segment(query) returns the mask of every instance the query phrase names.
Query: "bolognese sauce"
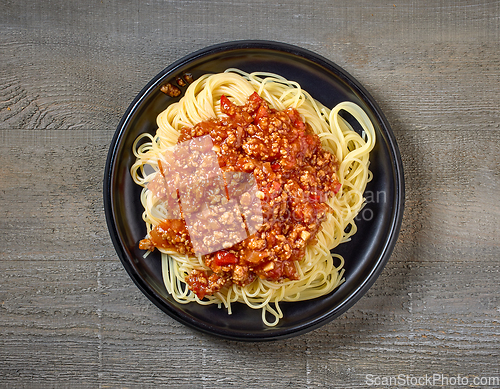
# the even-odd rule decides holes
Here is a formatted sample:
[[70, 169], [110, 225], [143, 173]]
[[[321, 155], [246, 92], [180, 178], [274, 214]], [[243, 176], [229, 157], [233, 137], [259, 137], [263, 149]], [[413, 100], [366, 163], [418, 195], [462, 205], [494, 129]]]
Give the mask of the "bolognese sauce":
[[[237, 175], [227, 173], [238, 172], [252, 174], [257, 188], [255, 195], [260, 201], [261, 212], [259, 226], [254, 232], [247, 229], [247, 237], [222, 249], [204, 255], [203, 261], [210, 270], [194, 270], [185, 278], [189, 288], [201, 299], [218, 291], [226, 285], [236, 284], [242, 286], [248, 285], [257, 277], [271, 281], [294, 280], [300, 278], [294, 262], [304, 259], [307, 245], [316, 243], [316, 236], [329, 211], [327, 200], [341, 189], [337, 176], [338, 162], [334, 155], [323, 149], [319, 138], [302, 119], [296, 109], [290, 108], [280, 111], [271, 108], [257, 93], [253, 93], [243, 106], [236, 105], [223, 95], [220, 100], [221, 110], [226, 116], [201, 122], [190, 128], [182, 128], [178, 144], [204, 136], [210, 136], [220, 169], [224, 172], [224, 188], [219, 195], [228, 197], [228, 188]], [[164, 220], [150, 232], [150, 236], [140, 242], [140, 249], [152, 250], [156, 247], [173, 250], [182, 254], [194, 255], [195, 251], [181, 210], [181, 218]], [[168, 178], [159, 176], [147, 186], [153, 193], [175, 203], [179, 193], [166, 194], [163, 182]], [[224, 213], [212, 215], [206, 223], [223, 223]], [[203, 198], [206, 194], [202, 191], [217, 191], [215, 187], [202, 186], [196, 198]], [[244, 194], [239, 201], [244, 205], [250, 201]], [[248, 222], [249, 216], [243, 213], [242, 218]]]

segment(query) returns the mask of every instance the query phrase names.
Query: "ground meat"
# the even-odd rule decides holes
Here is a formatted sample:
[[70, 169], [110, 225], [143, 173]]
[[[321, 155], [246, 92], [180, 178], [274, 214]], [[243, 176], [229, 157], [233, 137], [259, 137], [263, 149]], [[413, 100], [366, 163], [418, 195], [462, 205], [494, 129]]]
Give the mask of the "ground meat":
[[201, 299], [206, 295], [211, 295], [219, 291], [228, 281], [227, 279], [215, 273], [208, 276], [206, 272], [198, 270], [193, 270], [186, 279], [186, 281], [192, 290], [194, 290], [197, 295]]
[[[222, 172], [224, 189], [208, 193], [209, 186], [196, 185], [198, 192], [193, 198], [208, 198], [210, 193], [216, 193], [220, 197], [225, 192], [227, 205], [217, 213], [217, 206], [210, 211], [202, 226], [229, 223], [232, 214], [225, 211], [229, 205], [240, 210], [241, 216], [238, 223], [245, 226], [247, 236], [243, 238], [229, 233], [218, 238], [216, 231], [206, 239], [206, 247], [214, 247], [223, 240], [221, 249], [214, 252], [208, 250], [203, 259], [210, 271], [195, 271], [186, 278], [187, 285], [201, 298], [214, 293], [224, 286], [233, 283], [243, 286], [249, 284], [257, 277], [278, 282], [285, 279], [299, 279], [294, 263], [303, 259], [307, 245], [313, 243], [322, 223], [329, 211], [326, 200], [341, 188], [336, 173], [338, 166], [335, 156], [323, 149], [319, 139], [303, 121], [297, 111], [292, 108], [281, 111], [270, 109], [267, 102], [254, 93], [244, 106], [237, 106], [223, 95], [221, 99], [221, 110], [227, 116], [199, 123], [192, 128], [183, 128], [178, 141], [179, 144], [208, 135], [212, 142], [211, 150], [216, 154], [218, 165]], [[191, 254], [195, 251], [184, 222], [190, 218], [185, 216], [175, 224], [169, 221], [170, 225], [163, 223], [152, 231], [150, 239], [142, 243], [143, 248], [158, 247], [173, 248], [179, 252]], [[149, 188], [158, 196], [173, 199], [180, 194], [162, 190], [161, 178]], [[252, 176], [252, 183], [240, 178], [246, 174]], [[197, 158], [195, 151], [189, 150], [189, 159]], [[171, 175], [165, 174], [163, 180], [168, 180]]]
[[166, 94], [171, 97], [176, 97], [180, 95], [181, 94], [181, 90], [176, 86], [171, 84], [172, 83], [168, 83], [163, 85], [160, 87], [161, 92], [165, 93]]

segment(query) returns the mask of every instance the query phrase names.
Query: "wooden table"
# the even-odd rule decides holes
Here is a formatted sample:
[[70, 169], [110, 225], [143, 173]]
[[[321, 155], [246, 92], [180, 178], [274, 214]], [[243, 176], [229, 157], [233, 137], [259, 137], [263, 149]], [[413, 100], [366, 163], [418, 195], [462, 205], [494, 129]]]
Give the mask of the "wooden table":
[[[475, 387], [499, 387], [500, 309], [499, 277], [500, 273], [500, 3], [496, 1], [438, 1], [362, 2], [293, 0], [288, 2], [208, 1], [33, 1], [3, 1], [0, 7], [0, 211], [0, 387], [135, 387], [139, 386], [204, 387], [311, 387], [352, 388], [390, 385], [404, 387], [463, 384]], [[103, 173], [108, 147], [122, 114], [141, 88], [165, 66], [198, 48], [235, 39], [265, 39], [291, 43], [319, 53], [344, 68], [369, 90], [386, 114], [399, 144], [406, 174], [406, 208], [400, 237], [389, 262], [370, 292], [341, 317], [315, 331], [288, 340], [266, 343], [241, 343], [212, 337], [181, 325], [155, 307], [132, 282], [117, 257], [107, 231], [102, 202]]]

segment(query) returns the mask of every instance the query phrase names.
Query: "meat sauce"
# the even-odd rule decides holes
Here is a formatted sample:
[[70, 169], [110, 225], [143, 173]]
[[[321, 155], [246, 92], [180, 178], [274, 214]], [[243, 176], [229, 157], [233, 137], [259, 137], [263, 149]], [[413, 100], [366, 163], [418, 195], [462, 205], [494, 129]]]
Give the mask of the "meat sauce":
[[[299, 278], [294, 262], [303, 260], [307, 245], [314, 244], [322, 222], [330, 209], [326, 202], [328, 198], [339, 191], [341, 186], [337, 177], [338, 162], [332, 154], [322, 148], [319, 138], [301, 118], [297, 110], [291, 108], [281, 111], [271, 109], [266, 101], [254, 93], [248, 99], [244, 106], [235, 105], [225, 96], [220, 97], [221, 111], [228, 116], [199, 123], [193, 127], [182, 129], [178, 143], [206, 135], [211, 136], [220, 168], [225, 172], [238, 172], [253, 173], [258, 189], [256, 196], [261, 200], [262, 214], [262, 223], [257, 231], [235, 245], [204, 256], [204, 262], [211, 269], [207, 271], [194, 270], [186, 278], [186, 282], [191, 290], [201, 299], [205, 296], [214, 294], [226, 285], [235, 284], [244, 286], [259, 278], [278, 282], [287, 279], [294, 280]], [[140, 249], [152, 250], [156, 247], [172, 249], [182, 254], [195, 254], [184, 219], [170, 219], [162, 222], [151, 231], [150, 238], [140, 241]], [[152, 181], [150, 189], [154, 192], [161, 193], [161, 181]]]

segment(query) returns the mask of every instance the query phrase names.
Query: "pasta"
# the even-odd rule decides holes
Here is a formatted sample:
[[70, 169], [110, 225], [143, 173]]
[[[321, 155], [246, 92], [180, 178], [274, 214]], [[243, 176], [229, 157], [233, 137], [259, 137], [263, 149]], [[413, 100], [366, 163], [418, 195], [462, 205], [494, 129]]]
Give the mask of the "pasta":
[[[337, 189], [323, 200], [329, 210], [317, 218], [322, 222], [309, 240], [309, 232], [302, 232], [302, 240], [310, 242], [304, 249], [303, 259], [293, 260], [293, 268], [282, 274], [278, 281], [264, 277], [249, 278], [249, 284], [223, 283], [211, 294], [195, 293], [186, 282], [199, 272], [210, 272], [205, 256], [196, 250], [182, 253], [170, 247], [155, 246], [161, 251], [163, 279], [168, 292], [179, 303], [217, 304], [226, 308], [231, 314], [231, 304], [237, 302], [261, 310], [263, 323], [268, 326], [276, 326], [283, 315], [279, 302], [292, 302], [313, 299], [330, 293], [344, 281], [344, 257], [329, 252], [341, 243], [348, 241], [357, 229], [354, 219], [363, 207], [366, 184], [371, 178], [369, 167], [369, 155], [376, 141], [374, 128], [366, 113], [357, 105], [351, 102], [342, 102], [331, 110], [315, 100], [297, 83], [271, 73], [246, 73], [237, 69], [228, 69], [225, 73], [204, 75], [193, 82], [179, 101], [169, 105], [157, 118], [158, 129], [155, 135], [143, 134], [134, 142], [133, 150], [137, 159], [131, 169], [131, 174], [135, 182], [143, 187], [141, 198], [144, 209], [143, 218], [147, 227], [147, 240], [152, 238], [165, 219], [177, 219], [166, 202], [158, 201], [158, 192], [152, 189], [151, 183], [165, 170], [165, 157], [198, 124], [227, 116], [228, 109], [234, 106], [248, 106], [253, 95], [256, 104], [269, 105], [269, 112], [287, 112], [293, 123], [293, 112], [298, 112], [300, 119], [295, 126], [300, 127], [302, 121], [319, 140], [323, 150], [327, 151], [337, 163], [336, 178]], [[340, 114], [345, 110], [359, 123], [363, 130], [360, 136]], [[232, 257], [216, 257], [226, 266], [233, 261]], [[249, 222], [250, 218], [243, 213], [243, 221]], [[220, 155], [219, 146], [210, 144]], [[176, 202], [179, 193], [173, 193], [173, 197]], [[247, 234], [252, 233], [247, 222]], [[257, 190], [257, 196], [263, 192]]]

